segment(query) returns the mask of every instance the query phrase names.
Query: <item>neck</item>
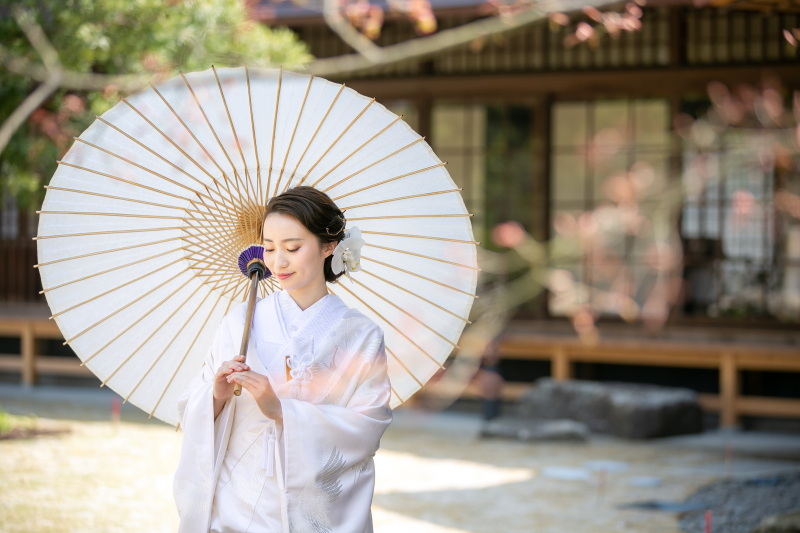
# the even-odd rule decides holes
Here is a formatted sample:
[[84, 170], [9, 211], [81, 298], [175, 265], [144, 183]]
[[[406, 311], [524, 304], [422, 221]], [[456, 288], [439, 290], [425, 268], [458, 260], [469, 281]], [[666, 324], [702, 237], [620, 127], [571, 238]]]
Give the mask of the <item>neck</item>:
[[328, 294], [327, 286], [323, 278], [322, 283], [310, 284], [302, 288], [287, 292], [297, 304], [300, 307], [301, 311], [305, 311], [309, 307]]

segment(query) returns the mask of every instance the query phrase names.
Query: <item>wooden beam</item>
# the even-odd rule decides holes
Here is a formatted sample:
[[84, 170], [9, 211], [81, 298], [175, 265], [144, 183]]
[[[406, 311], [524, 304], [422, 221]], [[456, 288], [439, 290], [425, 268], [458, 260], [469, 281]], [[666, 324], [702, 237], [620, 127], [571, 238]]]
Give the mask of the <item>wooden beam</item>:
[[20, 355], [8, 354], [0, 354], [0, 372], [6, 372], [17, 373], [21, 372], [22, 366], [22, 359]]
[[[800, 418], [800, 400], [795, 399], [753, 396], [739, 396], [736, 400], [736, 411], [738, 415], [781, 417]], [[721, 396], [712, 394], [699, 394], [698, 399], [701, 406], [705, 411], [712, 412], [720, 412], [722, 405]]]
[[569, 350], [570, 358], [573, 362], [630, 365], [657, 366], [695, 368], [719, 368], [719, 354], [684, 354], [677, 350], [666, 353], [655, 350], [651, 353], [645, 349], [634, 351], [616, 351], [608, 347], [602, 350], [594, 351], [584, 351], [576, 352]]
[[95, 376], [87, 366], [80, 366], [81, 361], [78, 357], [40, 356], [37, 357], [37, 371], [39, 374], [54, 375], [65, 375], [81, 377], [90, 377]]
[[737, 368], [741, 370], [768, 371], [800, 372], [800, 353], [760, 353], [757, 349], [751, 352], [745, 353], [737, 353]]
[[54, 320], [38, 319], [22, 320], [14, 318], [0, 317], [0, 336], [7, 336], [12, 337], [21, 336], [23, 330], [27, 327], [32, 327], [35, 338], [59, 339], [63, 340], [63, 336]]
[[694, 66], [558, 72], [535, 72], [515, 74], [485, 74], [442, 76], [424, 76], [397, 78], [363, 79], [347, 79], [348, 86], [362, 94], [376, 97], [379, 101], [415, 97], [445, 98], [452, 97], [475, 98], [541, 97], [551, 92], [560, 100], [583, 99], [594, 99], [600, 97], [666, 97], [677, 94], [696, 93], [706, 95], [708, 82], [719, 81], [728, 85], [738, 85], [744, 83], [759, 85], [767, 77], [776, 77], [789, 87], [800, 87], [800, 69], [796, 63], [765, 66]]
[[[704, 366], [711, 363], [717, 366], [721, 352], [728, 352], [736, 355], [741, 366], [761, 366], [762, 364], [795, 368], [795, 362], [800, 362], [800, 348], [793, 346], [771, 345], [764, 343], [741, 341], [728, 342], [700, 341], [692, 343], [667, 339], [650, 339], [642, 337], [601, 337], [599, 344], [592, 346], [584, 345], [576, 336], [533, 334], [526, 335], [510, 335], [503, 338], [501, 348], [504, 357], [529, 358], [544, 358], [558, 347], [563, 347], [569, 352], [571, 357], [613, 357], [618, 354], [623, 358], [637, 357], [644, 359], [654, 356], [699, 358], [705, 359]], [[683, 366], [677, 364], [668, 366]]]
[[763, 397], [740, 396], [736, 402], [736, 411], [741, 415], [785, 417], [800, 418], [800, 400], [794, 399]]
[[[83, 377], [90, 377], [94, 374], [85, 366], [80, 366], [80, 360], [76, 357], [39, 356], [36, 357], [36, 368], [35, 370], [37, 375], [65, 375]], [[0, 354], [0, 371], [16, 373], [22, 371], [23, 367], [22, 357], [20, 355], [6, 354]]]
[[[740, 396], [736, 401], [736, 412], [740, 415], [800, 418], [800, 400], [794, 399], [748, 396]], [[503, 401], [513, 402], [518, 401], [523, 394], [530, 388], [532, 384], [519, 382], [506, 382], [501, 391], [501, 397]], [[698, 394], [698, 401], [704, 411], [715, 413], [721, 411], [722, 401], [720, 395], [710, 394]], [[460, 397], [464, 399], [480, 399], [480, 390], [477, 382], [473, 381], [468, 386]], [[455, 391], [445, 389], [436, 385], [430, 388], [425, 392], [419, 394], [440, 397], [452, 397]]]
[[698, 401], [701, 406], [703, 410], [710, 412], [719, 412], [721, 408], [720, 396], [713, 394], [702, 393], [698, 395]]

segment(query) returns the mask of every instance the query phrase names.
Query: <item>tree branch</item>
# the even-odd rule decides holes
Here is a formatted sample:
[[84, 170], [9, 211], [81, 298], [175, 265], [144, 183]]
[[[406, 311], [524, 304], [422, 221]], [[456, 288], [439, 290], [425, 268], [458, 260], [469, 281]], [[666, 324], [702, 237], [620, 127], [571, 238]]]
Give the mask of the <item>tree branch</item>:
[[40, 25], [36, 22], [35, 18], [30, 11], [19, 5], [17, 5], [12, 9], [15, 20], [43, 61], [48, 70], [61, 69], [61, 64], [57, 52], [48, 39]]
[[[109, 85], [114, 85], [127, 92], [133, 92], [146, 86], [151, 77], [142, 75], [110, 75], [90, 73], [81, 73], [64, 70], [62, 74], [60, 87], [71, 90], [86, 90], [91, 91], [102, 90]], [[12, 54], [0, 44], [0, 62], [8, 71], [40, 82], [45, 83], [52, 77], [52, 73], [44, 66], [19, 57]]]
[[127, 91], [134, 91], [144, 87], [149, 80], [148, 76], [87, 74], [63, 70], [57, 51], [50, 42], [45, 33], [30, 11], [18, 5], [13, 8], [13, 16], [33, 47], [42, 59], [44, 66], [33, 63], [26, 59], [13, 55], [0, 44], [0, 64], [13, 73], [38, 81], [40, 85], [30, 94], [23, 101], [0, 126], [0, 155], [4, 151], [14, 134], [37, 108], [58, 89], [62, 88], [76, 90], [102, 90], [110, 85], [115, 85]]
[[382, 49], [371, 40], [355, 29], [341, 14], [338, 4], [338, 0], [324, 0], [323, 7], [323, 15], [324, 19], [330, 28], [345, 42], [370, 62], [374, 64], [384, 62], [384, 55]]
[[50, 96], [60, 87], [60, 78], [58, 74], [54, 74], [47, 82], [41, 84], [30, 94], [25, 99], [0, 126], [0, 154], [4, 151], [14, 133], [21, 127], [31, 114]]
[[33, 63], [24, 58], [13, 55], [4, 47], [0, 44], [0, 64], [13, 73], [33, 79], [42, 83], [48, 83], [57, 71], [61, 83], [60, 87], [73, 90], [102, 90], [109, 85], [114, 85], [126, 91], [131, 92], [143, 88], [150, 81], [150, 76], [138, 75], [111, 75], [88, 73], [82, 73], [64, 70], [61, 64], [57, 51], [51, 43], [31, 12], [25, 8], [18, 5], [14, 7], [13, 12], [16, 21], [33, 47], [42, 59], [44, 66]]
[[[452, 29], [441, 31], [430, 36], [417, 38], [381, 48], [374, 45], [380, 52], [378, 55], [374, 50], [368, 50], [367, 55], [359, 53], [343, 55], [330, 58], [315, 60], [306, 67], [306, 71], [320, 76], [353, 73], [379, 65], [386, 65], [409, 59], [425, 58], [440, 52], [466, 44], [480, 36], [489, 36], [507, 32], [546, 18], [550, 13], [575, 11], [587, 6], [599, 8], [609, 3], [608, 0], [554, 0], [540, 3], [534, 7], [510, 17], [496, 16], [475, 21]], [[354, 49], [359, 50], [360, 43], [352, 44], [345, 35], [339, 32], [341, 25], [337, 23], [332, 29]], [[359, 33], [343, 20], [353, 33]], [[374, 62], [371, 58], [379, 59]], [[332, 1], [326, 0], [326, 4]]]

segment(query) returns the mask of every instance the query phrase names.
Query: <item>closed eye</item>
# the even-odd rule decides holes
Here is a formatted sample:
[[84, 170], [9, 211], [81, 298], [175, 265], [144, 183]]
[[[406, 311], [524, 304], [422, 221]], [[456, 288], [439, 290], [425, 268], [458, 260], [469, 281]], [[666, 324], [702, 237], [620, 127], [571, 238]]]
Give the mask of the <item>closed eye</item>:
[[[265, 248], [264, 249], [265, 254], [267, 252], [271, 253], [275, 251], [275, 249], [269, 250]], [[301, 248], [299, 246], [293, 250], [286, 250], [289, 252], [295, 252]]]

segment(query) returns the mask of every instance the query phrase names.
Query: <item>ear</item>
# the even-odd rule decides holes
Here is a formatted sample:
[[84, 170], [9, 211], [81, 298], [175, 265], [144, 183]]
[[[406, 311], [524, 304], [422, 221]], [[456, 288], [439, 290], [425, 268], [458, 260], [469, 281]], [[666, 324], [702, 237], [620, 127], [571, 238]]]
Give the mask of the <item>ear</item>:
[[328, 243], [324, 243], [322, 249], [325, 258], [326, 258], [332, 254], [336, 247], [338, 243], [336, 242], [330, 242]]

